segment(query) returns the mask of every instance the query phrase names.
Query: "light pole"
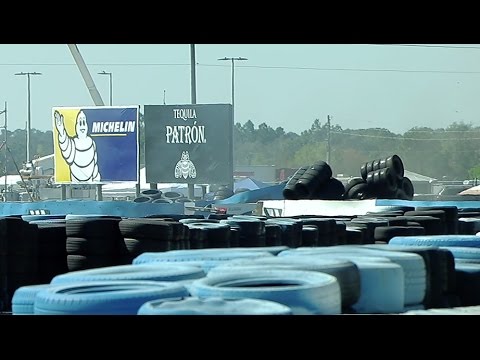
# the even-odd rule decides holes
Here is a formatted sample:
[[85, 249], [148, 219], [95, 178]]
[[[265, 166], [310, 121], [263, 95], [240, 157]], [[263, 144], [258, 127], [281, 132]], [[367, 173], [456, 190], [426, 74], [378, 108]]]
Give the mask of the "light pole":
[[232, 96], [232, 111], [233, 123], [235, 120], [235, 115], [234, 117], [235, 111], [235, 100], [234, 93], [235, 95], [234, 88], [234, 73], [235, 61], [245, 61], [249, 59], [242, 57], [235, 57], [237, 58], [229, 57], [223, 57], [225, 58], [220, 58], [217, 60], [222, 61], [231, 61], [232, 67], [231, 66], [232, 71], [231, 73], [232, 79], [231, 83], [232, 89], [231, 88]]
[[31, 101], [30, 80], [30, 76], [35, 75], [42, 75], [41, 73], [37, 72], [21, 72], [19, 73], [15, 73], [15, 75], [20, 76], [27, 76], [28, 85], [27, 87], [28, 91], [27, 96], [28, 106], [28, 116], [27, 120], [26, 139], [27, 144], [26, 161], [27, 163], [30, 162], [31, 150], [30, 138], [31, 124]]
[[111, 72], [107, 72], [103, 71], [98, 73], [100, 75], [108, 75], [109, 77], [109, 98], [110, 106], [112, 106], [112, 74]]
[[[217, 60], [222, 61], [231, 61], [231, 70], [232, 68], [231, 74], [232, 80], [231, 78], [232, 107], [232, 123], [235, 124], [235, 90], [234, 92], [235, 78], [234, 76], [235, 72], [234, 70], [235, 66], [235, 61], [245, 61], [249, 59], [242, 57], [223, 57], [225, 58], [220, 58]], [[234, 182], [233, 177], [229, 185], [230, 188], [233, 192], [234, 186]], [[232, 168], [231, 169], [233, 175], [233, 151], [230, 157], [230, 160]], [[233, 143], [233, 138], [232, 141]]]

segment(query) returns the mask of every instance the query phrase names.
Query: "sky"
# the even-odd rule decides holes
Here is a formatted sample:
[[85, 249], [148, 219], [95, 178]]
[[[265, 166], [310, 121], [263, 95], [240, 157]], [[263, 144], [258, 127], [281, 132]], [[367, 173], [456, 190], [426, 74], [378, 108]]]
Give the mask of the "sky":
[[[444, 128], [456, 121], [480, 126], [480, 45], [442, 44], [414, 46], [359, 44], [196, 44], [197, 104], [231, 103], [231, 62], [216, 60], [225, 57], [244, 57], [249, 60], [235, 62], [235, 122], [243, 123], [250, 120], [257, 126], [263, 122], [274, 128], [280, 127], [299, 134], [310, 128], [315, 118], [324, 123], [330, 114], [333, 124], [339, 125], [344, 129], [385, 128], [395, 133], [402, 133], [416, 126]], [[111, 72], [113, 81], [113, 105], [187, 104], [191, 102], [190, 44], [77, 44], [106, 106], [109, 101], [109, 78], [97, 72]], [[27, 76], [14, 76], [18, 72], [41, 72], [41, 76], [31, 76], [31, 127], [43, 131], [52, 130], [52, 106], [92, 106], [94, 103], [66, 44], [0, 44], [0, 111], [4, 110], [4, 101], [8, 106], [8, 130], [24, 129], [27, 121]], [[4, 117], [0, 114], [0, 124], [4, 125]]]

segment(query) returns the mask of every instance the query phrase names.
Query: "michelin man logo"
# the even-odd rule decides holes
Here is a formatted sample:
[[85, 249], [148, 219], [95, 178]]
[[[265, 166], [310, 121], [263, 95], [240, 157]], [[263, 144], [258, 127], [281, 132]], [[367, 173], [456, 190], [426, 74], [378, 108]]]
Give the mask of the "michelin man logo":
[[196, 170], [195, 166], [191, 160], [189, 159], [189, 155], [188, 151], [183, 151], [181, 157], [181, 158], [177, 163], [175, 167], [175, 178], [179, 178], [184, 177], [182, 178], [187, 179], [188, 177], [192, 178], [196, 178]]
[[85, 113], [81, 111], [77, 114], [75, 128], [76, 136], [69, 136], [66, 131], [64, 121], [64, 116], [55, 110], [54, 116], [56, 128], [58, 132], [58, 140], [60, 149], [63, 157], [70, 168], [71, 178], [72, 182], [100, 181], [101, 176], [98, 169], [96, 145], [94, 141], [88, 134], [88, 126]]

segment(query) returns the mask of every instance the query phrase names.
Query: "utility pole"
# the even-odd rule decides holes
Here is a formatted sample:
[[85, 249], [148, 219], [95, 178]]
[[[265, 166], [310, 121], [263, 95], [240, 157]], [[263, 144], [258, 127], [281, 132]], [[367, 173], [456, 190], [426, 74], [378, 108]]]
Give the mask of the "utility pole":
[[327, 127], [328, 125], [327, 132], [327, 164], [332, 165], [330, 164], [331, 160], [331, 119], [330, 115], [327, 115]]
[[27, 76], [27, 103], [28, 113], [26, 131], [26, 163], [29, 163], [31, 160], [31, 140], [30, 136], [31, 128], [31, 100], [30, 81], [30, 77], [36, 75], [42, 75], [41, 73], [37, 72], [21, 72], [19, 73], [15, 73], [15, 75], [20, 76]]
[[[231, 61], [231, 87], [232, 115], [232, 119], [233, 125], [234, 127], [235, 121], [235, 67], [235, 61], [246, 61], [249, 59], [242, 57], [223, 57], [225, 58], [220, 58], [217, 60], [222, 61]], [[231, 188], [232, 192], [233, 191], [234, 187], [234, 180], [232, 177], [230, 184], [227, 185]], [[233, 167], [233, 153], [232, 153], [230, 161]], [[233, 168], [232, 169], [232, 174], [233, 172]], [[233, 138], [232, 141], [233, 143]]]
[[7, 185], [8, 187], [7, 178], [7, 163], [8, 155], [7, 150], [8, 152], [7, 143], [7, 138], [8, 140], [7, 133], [7, 102], [5, 101], [4, 107], [4, 111], [0, 111], [0, 114], [4, 114], [4, 124], [3, 129], [5, 130], [4, 143], [4, 150], [5, 148], [4, 155], [4, 202], [8, 201], [7, 200]]

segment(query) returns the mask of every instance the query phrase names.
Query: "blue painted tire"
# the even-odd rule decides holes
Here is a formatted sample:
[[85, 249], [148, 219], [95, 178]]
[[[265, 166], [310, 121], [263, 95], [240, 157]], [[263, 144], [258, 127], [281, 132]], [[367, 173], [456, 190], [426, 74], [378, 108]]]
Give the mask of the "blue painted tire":
[[390, 240], [389, 244], [396, 245], [404, 245], [427, 246], [437, 246], [441, 247], [450, 246], [473, 247], [480, 247], [480, 237], [473, 235], [430, 235], [428, 236], [406, 236], [394, 237]]
[[188, 296], [188, 292], [184, 286], [166, 282], [142, 281], [113, 281], [109, 282], [97, 282], [59, 285], [52, 286], [37, 293], [35, 300], [34, 311], [35, 315], [133, 315], [137, 314], [138, 310], [144, 303], [157, 299]]
[[361, 292], [360, 299], [352, 307], [357, 313], [368, 314], [378, 314], [401, 313], [404, 309], [405, 288], [403, 268], [397, 264], [385, 262], [370, 262], [363, 260], [358, 260], [352, 259], [359, 269], [361, 281]]
[[139, 265], [126, 265], [106, 267], [85, 270], [75, 271], [55, 276], [52, 280], [50, 284], [64, 284], [76, 282], [99, 281], [117, 281], [121, 280], [150, 281], [167, 281], [171, 282], [192, 279], [198, 279], [206, 276], [205, 272], [198, 267], [183, 265], [185, 264], [167, 263], [155, 263], [157, 264]]
[[323, 255], [332, 258], [344, 255], [348, 256], [343, 259], [349, 259], [348, 255], [352, 257], [365, 256], [384, 257], [389, 259], [393, 262], [402, 266], [404, 272], [405, 296], [405, 305], [414, 305], [422, 303], [425, 297], [427, 288], [427, 279], [426, 266], [422, 257], [416, 254], [383, 250], [379, 250], [367, 248], [360, 245], [344, 245], [340, 246], [336, 246], [317, 248], [300, 248], [296, 250], [300, 254], [304, 252], [319, 256]]
[[[157, 253], [147, 252], [140, 255], [134, 259], [132, 263], [136, 265], [154, 262], [173, 262], [196, 261], [226, 261], [240, 258], [271, 257], [274, 255], [266, 252], [258, 252], [248, 251], [244, 252], [236, 251], [228, 251], [228, 249], [207, 249], [201, 250], [179, 250]], [[207, 251], [209, 250], [217, 250], [215, 251]]]
[[219, 275], [226, 273], [232, 273], [245, 270], [247, 269], [251, 271], [256, 269], [263, 270], [275, 269], [288, 270], [294, 270], [322, 272], [336, 277], [341, 290], [342, 302], [342, 307], [348, 307], [356, 303], [359, 299], [361, 290], [360, 285], [360, 275], [357, 266], [348, 260], [305, 257], [276, 257], [270, 258], [265, 258], [238, 260], [228, 261], [212, 269], [208, 273], [208, 277]]
[[12, 298], [12, 315], [34, 315], [34, 302], [36, 294], [41, 291], [51, 286], [50, 284], [42, 284], [40, 285], [35, 285], [23, 286], [17, 289], [14, 294]]
[[258, 270], [250, 271], [246, 270], [238, 273], [208, 277], [194, 281], [189, 288], [190, 293], [194, 296], [201, 298], [218, 297], [229, 299], [237, 299], [252, 298], [268, 300], [283, 304], [291, 308], [293, 314], [341, 314], [341, 297], [339, 284], [335, 277], [327, 274], [309, 271], [285, 270]]
[[192, 297], [184, 298], [161, 300], [156, 300], [145, 303], [138, 311], [138, 315], [291, 315], [292, 312], [290, 308], [282, 304], [267, 300], [253, 299], [235, 299], [209, 298], [203, 299]]
[[284, 251], [288, 250], [290, 248], [287, 246], [268, 246], [264, 247], [244, 247], [230, 248], [227, 250], [231, 251], [235, 251], [246, 252], [250, 251], [255, 252], [266, 252], [270, 253], [275, 256]]

